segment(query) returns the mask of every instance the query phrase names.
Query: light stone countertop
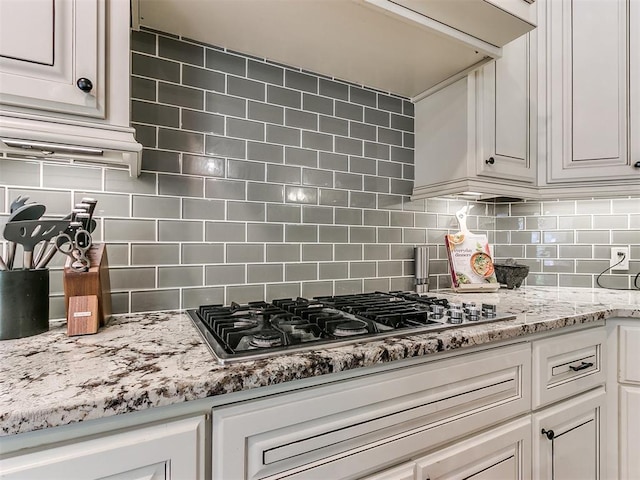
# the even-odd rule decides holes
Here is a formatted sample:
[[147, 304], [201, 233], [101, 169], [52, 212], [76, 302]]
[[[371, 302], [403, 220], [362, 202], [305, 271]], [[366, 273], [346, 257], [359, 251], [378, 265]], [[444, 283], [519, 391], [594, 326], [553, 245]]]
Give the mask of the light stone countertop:
[[217, 363], [186, 314], [178, 311], [116, 316], [96, 335], [67, 338], [65, 322], [53, 322], [50, 331], [36, 336], [0, 342], [0, 363], [2, 370], [0, 389], [0, 437], [219, 395], [413, 357], [464, 348], [618, 316], [640, 318], [640, 291], [541, 287], [525, 287], [518, 290], [501, 290], [497, 293], [463, 294], [441, 291], [435, 293], [451, 300], [496, 303], [500, 312], [517, 314], [516, 320], [482, 324], [443, 331], [364, 341], [358, 344], [290, 354], [268, 359], [244, 362], [223, 366]]

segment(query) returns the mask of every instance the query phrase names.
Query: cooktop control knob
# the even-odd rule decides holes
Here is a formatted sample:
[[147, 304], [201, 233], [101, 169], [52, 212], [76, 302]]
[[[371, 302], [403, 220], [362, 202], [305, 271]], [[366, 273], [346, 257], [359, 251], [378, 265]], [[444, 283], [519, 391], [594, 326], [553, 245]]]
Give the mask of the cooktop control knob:
[[484, 304], [483, 302], [482, 307], [482, 315], [488, 318], [491, 318], [496, 316], [496, 305], [494, 304]]
[[463, 313], [461, 309], [458, 309], [450, 308], [449, 313], [449, 319], [450, 323], [454, 324], [458, 324], [463, 322]]
[[471, 321], [477, 321], [480, 319], [481, 315], [481, 309], [474, 305], [468, 307], [465, 312], [467, 316], [467, 319]]
[[444, 306], [437, 304], [433, 304], [430, 306], [431, 312], [431, 316], [434, 318], [441, 318], [444, 316], [445, 308]]

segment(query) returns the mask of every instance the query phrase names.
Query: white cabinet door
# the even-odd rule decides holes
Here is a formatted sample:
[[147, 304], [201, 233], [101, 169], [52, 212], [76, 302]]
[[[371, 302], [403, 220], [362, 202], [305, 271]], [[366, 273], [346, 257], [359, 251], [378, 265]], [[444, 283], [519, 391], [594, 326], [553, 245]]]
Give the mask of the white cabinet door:
[[[105, 114], [105, 0], [0, 0], [0, 103], [9, 106], [103, 118]], [[80, 79], [87, 79], [91, 84], [91, 89], [86, 81], [79, 83]]]
[[49, 448], [39, 451], [13, 457], [0, 461], [0, 475], [3, 480], [86, 480], [91, 479], [130, 480], [183, 479], [204, 480], [204, 417], [196, 417], [105, 436], [100, 438]]
[[636, 174], [640, 180], [640, 0], [631, 0], [629, 9], [630, 15], [629, 24], [630, 30], [629, 34], [630, 38], [630, 103], [631, 161], [636, 171]]
[[463, 441], [417, 460], [416, 465], [416, 480], [431, 480], [457, 478], [480, 480], [498, 479], [502, 480], [513, 479], [531, 479], [530, 434], [531, 430], [530, 419], [527, 417]]
[[407, 462], [407, 463], [370, 475], [361, 478], [360, 480], [414, 480], [415, 476], [415, 462]]
[[535, 169], [533, 165], [535, 142], [531, 142], [531, 129], [536, 120], [535, 57], [531, 50], [535, 41], [535, 34], [526, 34], [503, 47], [503, 57], [483, 67], [477, 74], [479, 91], [478, 95], [479, 129], [480, 144], [478, 149], [477, 170], [478, 175], [529, 182], [535, 181]]
[[619, 360], [618, 381], [621, 383], [627, 383], [640, 384], [640, 326], [620, 325], [619, 330], [618, 358]]
[[640, 478], [640, 457], [638, 454], [638, 450], [640, 443], [640, 387], [624, 386], [620, 386], [619, 397], [620, 395], [620, 419], [619, 423], [620, 453], [620, 478], [631, 479], [635, 479]]
[[542, 480], [547, 479], [559, 480], [570, 479], [586, 480], [603, 478], [604, 466], [604, 446], [605, 392], [602, 387], [593, 391], [563, 402], [533, 414], [533, 478]]
[[100, 478], [99, 480], [170, 480], [167, 474], [167, 462], [163, 462], [151, 465], [124, 472]]
[[629, 103], [628, 78], [628, 17], [626, 0], [552, 0], [547, 2], [547, 49], [548, 107], [547, 116], [548, 154], [547, 177], [548, 183], [594, 180], [630, 179], [638, 175], [631, 162], [628, 138], [628, 107]]

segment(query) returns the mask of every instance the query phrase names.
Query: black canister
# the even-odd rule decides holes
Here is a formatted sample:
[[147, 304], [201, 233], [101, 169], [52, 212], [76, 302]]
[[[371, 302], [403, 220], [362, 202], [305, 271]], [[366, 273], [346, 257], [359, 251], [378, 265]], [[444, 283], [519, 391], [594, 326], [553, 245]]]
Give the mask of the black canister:
[[22, 270], [0, 271], [0, 340], [15, 339], [35, 335], [49, 330], [49, 269], [39, 269], [37, 270]]

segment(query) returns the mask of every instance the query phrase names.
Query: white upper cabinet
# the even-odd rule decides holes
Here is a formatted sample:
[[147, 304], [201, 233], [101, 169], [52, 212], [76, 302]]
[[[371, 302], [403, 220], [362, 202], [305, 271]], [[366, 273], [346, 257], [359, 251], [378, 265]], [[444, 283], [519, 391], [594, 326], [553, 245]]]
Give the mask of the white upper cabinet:
[[76, 3], [66, 0], [1, 0], [0, 10], [0, 104], [103, 118], [105, 114], [105, 35], [104, 26], [105, 2], [82, 1]]
[[463, 79], [417, 102], [415, 109], [415, 176], [413, 199], [470, 192], [491, 196], [535, 197], [536, 151], [535, 132], [537, 109], [535, 31], [503, 47], [503, 57], [487, 65]]
[[630, 140], [631, 162], [636, 171], [636, 176], [640, 175], [640, 0], [632, 0], [629, 7], [630, 17], [630, 30], [629, 34], [630, 42], [630, 49], [629, 53], [630, 65], [630, 128], [631, 136]]
[[0, 153], [15, 155], [26, 154], [39, 157], [121, 164], [128, 166], [132, 175], [139, 175], [139, 159], [142, 148], [134, 139], [134, 130], [130, 126], [130, 68], [129, 63], [130, 13], [129, 2], [121, 0], [0, 0]]
[[638, 79], [639, 8], [637, 0], [593, 0], [588, 2], [574, 0], [546, 1], [547, 95], [547, 158], [546, 179], [549, 184], [576, 182], [626, 180], [640, 184], [640, 168], [633, 168], [638, 159], [638, 94], [640, 90]]
[[345, 0], [337, 1], [315, 0], [296, 1], [230, 0], [191, 0], [186, 8], [183, 0], [136, 0], [139, 4], [139, 21], [141, 25], [168, 32], [345, 80], [412, 98], [434, 91], [466, 75], [471, 70], [501, 55], [501, 46], [535, 28], [535, 6], [524, 0], [402, 0], [395, 2], [384, 0]]
[[535, 155], [535, 141], [531, 141], [532, 137], [532, 128], [536, 122], [536, 115], [535, 64], [535, 45], [531, 45], [536, 36], [526, 35], [503, 47], [503, 58], [484, 66], [477, 76], [479, 89], [478, 104], [480, 125], [478, 129], [480, 140], [478, 151], [477, 171], [478, 175], [504, 179], [511, 179], [530, 183], [535, 181], [534, 159]]

